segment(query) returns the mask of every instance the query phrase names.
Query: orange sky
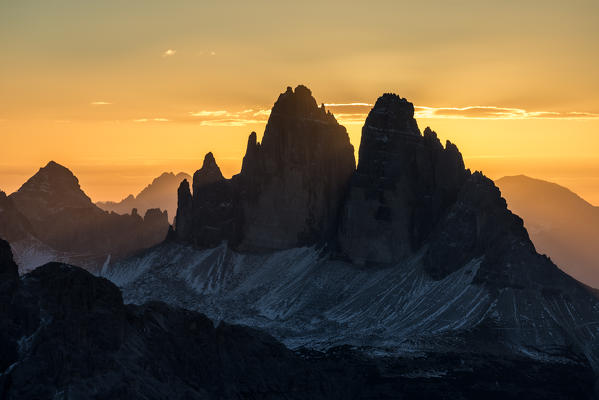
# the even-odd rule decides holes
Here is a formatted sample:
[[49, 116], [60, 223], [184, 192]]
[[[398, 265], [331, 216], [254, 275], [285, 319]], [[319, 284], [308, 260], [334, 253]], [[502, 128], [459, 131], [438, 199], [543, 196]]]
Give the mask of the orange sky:
[[51, 159], [71, 168], [93, 200], [115, 200], [138, 191], [163, 171], [192, 172], [200, 166], [205, 151], [213, 151], [226, 175], [237, 173], [248, 134], [254, 129], [261, 135], [271, 104], [287, 85], [307, 84], [319, 102], [330, 104], [366, 103], [329, 107], [348, 129], [353, 144], [358, 146], [361, 124], [370, 104], [385, 91], [396, 92], [416, 104], [420, 129], [429, 126], [458, 145], [471, 169], [481, 169], [492, 178], [521, 173], [563, 184], [599, 206], [599, 53], [595, 47], [599, 32], [599, 3], [593, 1], [556, 2], [551, 1], [507, 2], [421, 2], [377, 1], [357, 6], [342, 2], [230, 2], [226, 4], [186, 1], [79, 2], [72, 0], [3, 2], [0, 6], [0, 37], [3, 45], [0, 59], [0, 189], [10, 192]]

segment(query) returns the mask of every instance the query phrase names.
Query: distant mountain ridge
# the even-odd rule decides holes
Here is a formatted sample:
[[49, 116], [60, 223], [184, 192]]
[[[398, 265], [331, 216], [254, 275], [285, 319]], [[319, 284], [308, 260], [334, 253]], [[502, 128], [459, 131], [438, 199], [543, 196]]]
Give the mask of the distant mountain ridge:
[[117, 259], [158, 243], [164, 239], [168, 230], [168, 214], [157, 209], [148, 209], [143, 219], [134, 208], [131, 214], [119, 215], [100, 210], [80, 188], [78, 180], [71, 171], [52, 160], [30, 178], [15, 192], [8, 196], [0, 193], [0, 221], [6, 221], [0, 228], [0, 235], [9, 240], [15, 252], [15, 257], [22, 271], [27, 271], [47, 261], [75, 262], [92, 270], [98, 270], [108, 258]]
[[534, 244], [538, 252], [548, 254], [554, 262], [570, 275], [595, 288], [599, 288], [599, 207], [592, 205], [570, 190], [557, 184], [521, 175], [501, 178], [496, 181], [511, 210], [521, 216]]
[[103, 201], [95, 202], [97, 206], [106, 211], [122, 214], [130, 213], [133, 208], [136, 208], [140, 214], [144, 214], [148, 209], [155, 208], [166, 210], [172, 219], [176, 215], [177, 203], [177, 189], [182, 181], [186, 179], [190, 180], [191, 176], [183, 172], [176, 174], [169, 172], [165, 172], [156, 178], [135, 196], [131, 194], [125, 198], [118, 202], [108, 201]]

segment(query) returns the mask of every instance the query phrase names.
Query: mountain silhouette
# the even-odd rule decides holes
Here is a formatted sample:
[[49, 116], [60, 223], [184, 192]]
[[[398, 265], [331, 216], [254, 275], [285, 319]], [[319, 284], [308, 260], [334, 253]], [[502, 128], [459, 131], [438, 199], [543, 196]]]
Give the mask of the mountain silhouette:
[[[101, 274], [121, 287], [125, 301], [137, 304], [157, 300], [203, 312], [210, 318], [262, 328], [293, 350], [331, 353], [347, 346], [366, 358], [395, 360], [417, 352], [432, 360], [446, 357], [442, 377], [460, 363], [450, 356], [457, 353], [468, 366], [475, 356], [485, 360], [526, 359], [530, 370], [553, 368], [579, 371], [580, 376], [597, 376], [599, 365], [599, 303], [593, 290], [564, 273], [546, 257], [537, 253], [520, 217], [511, 212], [496, 185], [481, 173], [466, 169], [458, 148], [449, 141], [443, 145], [430, 127], [420, 132], [411, 102], [391, 93], [382, 95], [371, 110], [363, 128], [357, 169], [345, 131], [334, 117], [316, 102], [307, 88], [301, 86], [279, 95], [261, 141], [251, 133], [240, 174], [224, 179], [212, 154], [207, 154], [202, 167], [193, 175], [193, 194], [188, 181], [183, 181], [178, 190], [178, 208], [174, 230], [165, 243], [102, 269]], [[498, 365], [485, 365], [472, 370], [486, 370], [500, 381]], [[531, 378], [521, 377], [514, 390], [530, 390]], [[553, 396], [560, 397], [559, 389], [552, 388]], [[436, 375], [428, 366], [426, 377]], [[432, 378], [431, 382], [447, 382], [441, 378]]]
[[156, 208], [167, 211], [170, 218], [174, 218], [177, 210], [177, 188], [184, 179], [190, 180], [191, 178], [188, 174], [181, 172], [177, 174], [170, 172], [165, 172], [155, 179], [135, 196], [131, 194], [119, 202], [108, 201], [95, 203], [98, 207], [106, 211], [121, 214], [129, 214], [133, 208], [136, 208], [140, 214], [144, 214], [148, 209]]
[[71, 171], [52, 160], [23, 184], [17, 191], [8, 196], [0, 196], [0, 202], [7, 205], [0, 210], [0, 219], [7, 220], [6, 228], [0, 228], [0, 233], [9, 240], [15, 251], [18, 264], [24, 272], [46, 261], [57, 260], [68, 262], [75, 262], [92, 270], [98, 269], [109, 256], [117, 259], [158, 243], [164, 239], [169, 226], [167, 213], [156, 209], [147, 210], [143, 219], [134, 208], [130, 215], [120, 215], [104, 211], [92, 203], [91, 199], [81, 190], [78, 180]]
[[279, 96], [272, 109], [261, 144], [257, 142], [255, 133], [250, 134], [240, 173], [229, 179], [224, 179], [211, 153], [207, 154], [202, 168], [194, 174], [192, 195], [186, 182], [180, 187], [175, 229], [177, 239], [201, 246], [213, 246], [225, 239], [235, 248], [257, 251], [288, 248], [332, 240], [337, 229], [338, 207], [346, 191], [349, 178], [355, 169], [354, 151], [345, 128], [339, 124], [331, 113], [318, 106], [309, 89], [300, 85], [294, 90], [290, 87]]
[[510, 209], [522, 217], [525, 225], [537, 250], [541, 253], [547, 254], [560, 268], [575, 278], [593, 287], [599, 287], [599, 257], [597, 253], [599, 246], [599, 208], [592, 205], [568, 189], [557, 184], [521, 175], [500, 178], [496, 182], [507, 202]]

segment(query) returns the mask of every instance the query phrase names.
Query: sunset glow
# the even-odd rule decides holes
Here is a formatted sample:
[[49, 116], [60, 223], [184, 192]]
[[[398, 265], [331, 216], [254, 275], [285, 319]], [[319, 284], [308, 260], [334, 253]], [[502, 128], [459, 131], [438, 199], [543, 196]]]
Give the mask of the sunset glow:
[[498, 8], [478, 2], [420, 4], [382, 1], [375, 7], [334, 2], [307, 4], [222, 5], [187, 2], [106, 2], [88, 4], [64, 0], [56, 2], [8, 2], [0, 6], [0, 35], [5, 38], [0, 67], [0, 130], [4, 143], [0, 152], [0, 189], [10, 193], [52, 158], [73, 170], [93, 200], [116, 200], [140, 190], [154, 177], [165, 171], [194, 173], [206, 152], [213, 151], [227, 176], [238, 173], [248, 134], [254, 130], [261, 136], [274, 100], [289, 85], [306, 84], [347, 129], [357, 153], [361, 127], [370, 107], [381, 93], [393, 91], [414, 102], [420, 129], [430, 125], [442, 138], [458, 144], [470, 169], [481, 169], [493, 178], [519, 172], [566, 185], [594, 204], [599, 205], [599, 88], [597, 38], [599, 34], [599, 7], [596, 2], [547, 2], [507, 3]]

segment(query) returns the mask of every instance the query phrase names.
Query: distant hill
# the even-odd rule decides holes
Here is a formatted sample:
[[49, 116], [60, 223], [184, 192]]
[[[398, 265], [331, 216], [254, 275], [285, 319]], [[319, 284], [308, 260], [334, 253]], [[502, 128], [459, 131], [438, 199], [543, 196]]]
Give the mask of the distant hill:
[[171, 223], [177, 211], [177, 189], [182, 181], [186, 179], [190, 180], [191, 176], [182, 172], [175, 174], [171, 172], [165, 172], [155, 179], [136, 196], [131, 194], [119, 202], [108, 201], [104, 202], [97, 202], [96, 205], [106, 211], [111, 211], [120, 214], [125, 214], [130, 213], [133, 208], [136, 208], [142, 215], [147, 209], [158, 208], [162, 210], [167, 210]]
[[42, 168], [15, 192], [8, 196], [0, 191], [0, 235], [10, 242], [22, 272], [29, 270], [49, 261], [75, 262], [93, 271], [100, 267], [108, 257], [113, 259], [123, 257], [161, 242], [165, 237], [169, 226], [167, 213], [154, 208], [146, 211], [143, 218], [135, 209], [127, 215], [106, 212], [93, 204], [89, 197], [81, 189], [78, 180], [70, 170], [52, 161]]
[[557, 184], [521, 175], [500, 178], [496, 183], [511, 210], [523, 218], [525, 225], [538, 252], [547, 254], [563, 270], [577, 279], [596, 288], [599, 287], [599, 207], [592, 205], [570, 190]]

